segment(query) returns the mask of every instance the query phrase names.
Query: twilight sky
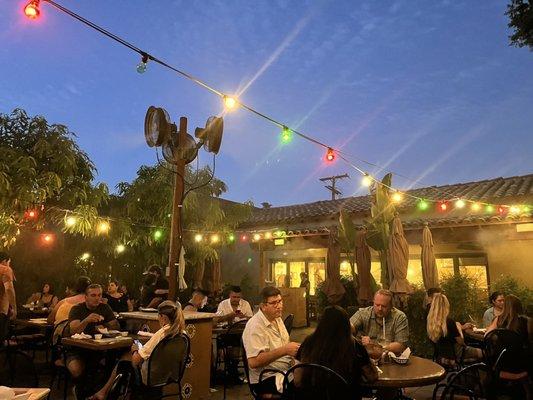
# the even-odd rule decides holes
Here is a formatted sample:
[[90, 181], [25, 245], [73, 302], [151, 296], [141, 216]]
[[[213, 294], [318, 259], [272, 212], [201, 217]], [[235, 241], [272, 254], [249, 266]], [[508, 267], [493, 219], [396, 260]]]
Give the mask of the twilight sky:
[[[505, 1], [382, 1], [210, 0], [198, 1], [96, 0], [56, 1], [174, 66], [195, 75], [225, 93], [241, 93], [241, 101], [350, 155], [352, 163], [379, 176], [385, 172], [364, 164], [360, 159], [384, 166], [386, 170], [413, 178], [392, 178], [396, 187], [427, 186], [533, 173], [533, 52], [509, 46]], [[156, 163], [156, 153], [145, 144], [143, 130], [145, 111], [151, 105], [165, 107], [176, 122], [181, 115], [189, 117], [189, 133], [222, 110], [220, 98], [152, 62], [144, 75], [136, 72], [139, 56], [43, 2], [39, 21], [30, 22], [22, 16], [23, 0], [0, 0], [0, 112], [8, 113], [18, 106], [32, 115], [41, 114], [51, 123], [63, 123], [78, 135], [78, 142], [98, 167], [98, 181], [106, 182], [112, 190], [117, 182], [133, 180], [140, 165]], [[289, 145], [279, 145], [279, 129], [242, 109], [226, 116], [223, 142], [216, 164], [216, 175], [229, 185], [225, 198], [238, 201], [251, 199], [257, 204], [266, 200], [275, 206], [327, 199], [330, 195], [318, 178], [345, 172], [352, 177], [339, 185], [345, 196], [366, 193], [360, 187], [360, 174], [340, 160], [325, 166], [323, 149], [296, 137]], [[211, 157], [201, 150], [200, 163], [210, 162]]]

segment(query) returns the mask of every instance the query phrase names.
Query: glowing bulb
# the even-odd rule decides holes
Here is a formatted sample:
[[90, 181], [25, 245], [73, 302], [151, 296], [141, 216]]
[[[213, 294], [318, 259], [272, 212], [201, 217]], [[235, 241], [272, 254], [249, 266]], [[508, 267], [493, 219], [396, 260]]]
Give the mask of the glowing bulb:
[[372, 183], [373, 180], [372, 179], [368, 174], [365, 174], [362, 179], [361, 182], [362, 186], [366, 187], [370, 187]]
[[34, 19], [38, 18], [40, 14], [39, 5], [39, 1], [37, 0], [33, 0], [25, 6], [24, 10], [24, 14], [30, 19]]
[[147, 68], [148, 58], [148, 54], [143, 54], [142, 57], [141, 62], [137, 65], [136, 69], [139, 74], [143, 74], [146, 70]]
[[161, 230], [156, 230], [153, 235], [155, 240], [159, 240], [161, 238], [163, 234]]
[[460, 209], [464, 208], [466, 204], [464, 200], [460, 199], [458, 199], [455, 203], [455, 207], [459, 209]]
[[442, 211], [446, 211], [448, 207], [447, 203], [446, 202], [443, 202], [439, 203], [439, 210]]
[[254, 233], [253, 240], [255, 241], [259, 241], [261, 239], [261, 235], [257, 233], [255, 235]]
[[266, 232], [265, 235], [265, 239], [271, 239], [272, 237], [272, 233], [270, 232]]
[[397, 192], [394, 192], [392, 196], [392, 200], [397, 203], [401, 202], [403, 198], [403, 195], [401, 193], [396, 191]]
[[223, 99], [226, 109], [230, 110], [235, 108], [237, 104], [237, 103], [236, 99], [230, 96], [224, 96]]
[[122, 244], [118, 244], [120, 245], [117, 245], [115, 249], [117, 253], [123, 253], [125, 250], [125, 246]]
[[482, 206], [478, 203], [473, 203], [471, 207], [471, 210], [475, 212], [476, 212], [480, 211], [481, 207]]
[[327, 151], [326, 155], [325, 157], [326, 161], [330, 162], [334, 161], [335, 157], [335, 152], [332, 148], [328, 148]]
[[428, 202], [422, 199], [418, 202], [418, 208], [423, 211], [428, 209], [429, 205]]
[[509, 208], [509, 212], [512, 214], [519, 214], [521, 210], [519, 206], [515, 205], [514, 205]]
[[500, 205], [498, 208], [498, 213], [501, 215], [505, 214], [506, 210], [507, 211], [505, 207]]
[[220, 240], [220, 238], [218, 234], [213, 234], [211, 237], [211, 243], [218, 243]]
[[235, 235], [233, 234], [229, 234], [228, 237], [228, 241], [230, 242], [234, 242], [235, 240]]
[[110, 225], [107, 221], [103, 221], [99, 223], [97, 227], [97, 232], [100, 234], [107, 234], [110, 229]]
[[494, 207], [491, 205], [487, 205], [485, 209], [486, 212], [489, 213], [493, 213], [494, 211]]
[[283, 127], [281, 134], [281, 140], [283, 144], [286, 144], [291, 142], [292, 140], [292, 131], [287, 127]]
[[195, 242], [199, 243], [200, 242], [203, 240], [203, 236], [200, 234], [196, 234], [194, 237]]
[[248, 240], [248, 236], [244, 234], [240, 236], [242, 237], [240, 238], [242, 242], [246, 242]]
[[71, 216], [66, 219], [66, 224], [69, 228], [70, 227], [74, 226], [77, 222], [77, 218], [73, 216]]
[[44, 244], [49, 244], [53, 242], [53, 238], [54, 239], [52, 234], [47, 234], [43, 235], [43, 241], [46, 243]]
[[82, 254], [80, 258], [81, 260], [85, 261], [89, 259], [90, 257], [90, 253], [86, 252]]

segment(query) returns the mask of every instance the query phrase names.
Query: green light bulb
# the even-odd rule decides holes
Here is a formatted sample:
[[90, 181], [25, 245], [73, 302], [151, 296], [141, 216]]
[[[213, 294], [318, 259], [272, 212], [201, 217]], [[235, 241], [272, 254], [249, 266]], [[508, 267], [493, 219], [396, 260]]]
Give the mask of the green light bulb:
[[494, 207], [491, 205], [487, 205], [485, 209], [487, 213], [493, 213], [494, 211]]
[[234, 242], [235, 240], [235, 235], [233, 234], [229, 234], [228, 237], [228, 241], [230, 242]]
[[418, 208], [423, 211], [428, 209], [429, 205], [427, 201], [423, 200], [420, 200], [418, 203]]
[[156, 230], [154, 233], [154, 238], [155, 240], [159, 240], [162, 236], [163, 234], [161, 230]]
[[285, 127], [282, 129], [281, 136], [281, 140], [283, 144], [287, 144], [291, 142], [292, 140], [292, 132], [289, 128]]

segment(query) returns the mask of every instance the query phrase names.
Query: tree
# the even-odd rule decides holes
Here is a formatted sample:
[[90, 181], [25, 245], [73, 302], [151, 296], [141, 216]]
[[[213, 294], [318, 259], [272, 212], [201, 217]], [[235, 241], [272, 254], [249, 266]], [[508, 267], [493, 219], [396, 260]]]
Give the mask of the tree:
[[[93, 185], [96, 169], [86, 153], [81, 150], [74, 140], [75, 136], [66, 126], [58, 124], [49, 125], [45, 118], [41, 116], [29, 117], [23, 109], [16, 109], [9, 115], [0, 113], [0, 245], [7, 247], [14, 243], [21, 226], [43, 228], [49, 226], [65, 215], [60, 209], [74, 209], [78, 207], [90, 214], [96, 214], [96, 208], [106, 201], [108, 192], [106, 184]], [[29, 215], [28, 210], [34, 211]]]
[[527, 46], [533, 50], [533, 2], [530, 0], [512, 0], [510, 4], [508, 4], [506, 14], [510, 20], [508, 26], [514, 30], [513, 34], [509, 37], [511, 45], [519, 47], [523, 47]]

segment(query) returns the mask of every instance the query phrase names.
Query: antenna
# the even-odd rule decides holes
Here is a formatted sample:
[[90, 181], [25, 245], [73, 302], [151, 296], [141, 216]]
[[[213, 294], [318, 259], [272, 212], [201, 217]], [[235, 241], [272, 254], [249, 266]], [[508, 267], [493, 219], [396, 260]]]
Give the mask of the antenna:
[[340, 196], [342, 194], [336, 187], [336, 181], [340, 179], [349, 178], [349, 174], [345, 174], [341, 175], [338, 175], [329, 177], [319, 178], [320, 181], [324, 182], [331, 181], [331, 185], [327, 185], [324, 187], [331, 191], [332, 199], [333, 200], [337, 199], [336, 198], [336, 194]]

